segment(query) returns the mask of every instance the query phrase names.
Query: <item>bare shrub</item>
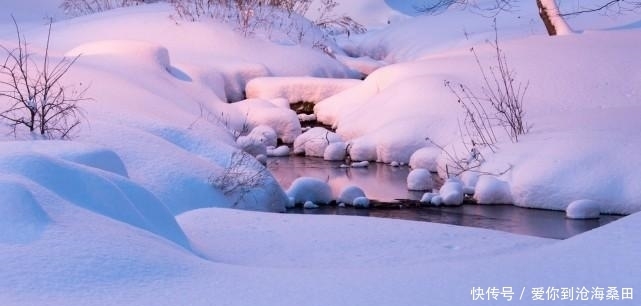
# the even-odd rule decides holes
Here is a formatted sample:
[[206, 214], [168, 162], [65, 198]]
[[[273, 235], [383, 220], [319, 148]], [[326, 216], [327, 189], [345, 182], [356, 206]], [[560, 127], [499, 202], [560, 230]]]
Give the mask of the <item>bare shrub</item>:
[[486, 70], [480, 60], [474, 48], [471, 49], [482, 77], [481, 94], [474, 93], [467, 85], [461, 84], [452, 85], [450, 81], [445, 81], [445, 86], [457, 97], [457, 101], [465, 112], [465, 118], [462, 125], [462, 129], [469, 138], [472, 146], [478, 145], [490, 147], [495, 152], [497, 139], [494, 127], [498, 126], [504, 129], [509, 136], [512, 142], [519, 142], [519, 136], [528, 133], [529, 127], [525, 120], [525, 111], [523, 102], [529, 83], [516, 82], [515, 73], [509, 66], [504, 52], [499, 45], [498, 32], [494, 23], [495, 36], [493, 42], [487, 42], [493, 47], [496, 64], [491, 66]]
[[233, 152], [228, 164], [225, 168], [222, 174], [210, 177], [209, 182], [215, 187], [222, 191], [225, 196], [235, 198], [234, 206], [242, 201], [246, 195], [250, 193], [254, 189], [262, 187], [269, 176], [267, 169], [262, 166], [257, 166], [257, 162], [250, 154], [241, 151]]
[[339, 4], [333, 0], [320, 0], [319, 17], [312, 21], [303, 20], [302, 17], [308, 15], [313, 0], [273, 0], [269, 1], [255, 0], [170, 0], [174, 7], [178, 18], [190, 21], [196, 21], [202, 18], [209, 18], [230, 24], [240, 33], [245, 36], [253, 35], [258, 28], [269, 33], [276, 29], [286, 34], [292, 40], [301, 44], [308, 35], [308, 31], [313, 27], [321, 30], [323, 34], [321, 38], [312, 42], [311, 46], [331, 55], [332, 51], [328, 46], [329, 35], [344, 33], [349, 35], [353, 33], [364, 33], [366, 28], [349, 16], [333, 14], [333, 10]]
[[445, 170], [448, 176], [452, 173], [457, 175], [465, 171], [475, 171], [485, 160], [481, 153], [483, 148], [487, 148], [492, 152], [496, 152], [499, 139], [494, 127], [501, 127], [514, 143], [518, 142], [520, 136], [527, 133], [529, 129], [525, 119], [526, 114], [523, 103], [524, 98], [529, 83], [516, 82], [515, 73], [509, 66], [504, 52], [499, 45], [498, 32], [495, 21], [494, 26], [495, 36], [493, 41], [487, 42], [493, 47], [495, 64], [486, 69], [480, 60], [474, 48], [470, 50], [473, 54], [481, 75], [482, 83], [480, 94], [475, 92], [468, 86], [460, 83], [455, 84], [446, 80], [444, 84], [456, 98], [458, 103], [464, 111], [464, 119], [459, 122], [459, 131], [462, 138], [462, 142], [467, 152], [462, 159], [455, 151], [447, 150], [443, 147], [433, 142], [431, 142], [445, 153], [450, 163]]
[[0, 44], [0, 49], [5, 52], [6, 56], [0, 67], [0, 99], [0, 117], [12, 128], [14, 136], [18, 127], [24, 126], [31, 132], [36, 132], [45, 137], [64, 139], [70, 137], [70, 133], [81, 124], [82, 111], [78, 106], [78, 102], [85, 100], [84, 95], [86, 89], [78, 90], [74, 87], [67, 87], [62, 84], [62, 79], [79, 57], [68, 58], [64, 57], [53, 64], [49, 54], [49, 46], [51, 34], [51, 22], [49, 27], [42, 65], [33, 60], [26, 41], [14, 19], [18, 45], [11, 49]]
[[158, 0], [64, 0], [60, 6], [67, 16], [73, 16], [73, 17], [92, 14], [121, 7], [133, 6], [142, 4], [158, 2]]

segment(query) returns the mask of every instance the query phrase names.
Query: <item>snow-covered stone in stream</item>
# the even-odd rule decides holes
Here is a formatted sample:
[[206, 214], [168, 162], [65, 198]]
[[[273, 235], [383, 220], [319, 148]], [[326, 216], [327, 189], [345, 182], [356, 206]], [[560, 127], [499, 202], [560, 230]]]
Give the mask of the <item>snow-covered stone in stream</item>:
[[433, 189], [433, 181], [431, 173], [426, 169], [413, 169], [407, 177], [407, 186], [408, 190], [417, 191], [425, 191]]
[[277, 140], [278, 136], [275, 130], [269, 126], [265, 125], [258, 125], [252, 129], [252, 130], [247, 136], [263, 143], [266, 147], [273, 146], [277, 146]]
[[240, 136], [236, 141], [239, 147], [244, 151], [253, 156], [263, 155], [267, 155], [267, 150], [264, 144], [258, 139], [248, 136]]
[[362, 197], [366, 197], [364, 191], [360, 188], [356, 186], [350, 185], [351, 186], [347, 186], [342, 189], [336, 202], [343, 203], [350, 205], [354, 205], [354, 202], [356, 198]]
[[288, 146], [284, 145], [283, 145], [276, 148], [272, 147], [268, 147], [267, 150], [267, 156], [276, 157], [281, 157], [288, 156], [290, 153], [290, 149]]
[[368, 208], [370, 205], [370, 200], [366, 197], [356, 197], [353, 202], [353, 206], [359, 208]]
[[478, 204], [513, 204], [513, 201], [509, 184], [508, 183], [490, 175], [484, 175], [479, 177], [474, 190], [474, 198]]
[[412, 154], [410, 158], [409, 164], [411, 168], [416, 169], [421, 168], [429, 170], [431, 172], [437, 172], [437, 168], [438, 164], [437, 161], [440, 155], [442, 150], [438, 148], [434, 147], [424, 147], [419, 149]]
[[439, 190], [439, 194], [442, 199], [442, 203], [445, 205], [449, 205], [453, 206], [456, 205], [460, 205], [464, 202], [464, 197], [463, 186], [460, 180], [454, 179], [448, 179]]
[[598, 202], [591, 200], [584, 199], [582, 200], [577, 200], [570, 203], [566, 209], [566, 217], [572, 219], [595, 219], [600, 217], [600, 205]]
[[333, 161], [338, 161], [345, 160], [347, 147], [347, 143], [343, 142], [335, 142], [333, 143], [332, 143], [327, 146], [323, 155], [324, 160]]
[[358, 162], [352, 162], [350, 165], [350, 167], [357, 168], [364, 168], [369, 166], [369, 161], [362, 161]]
[[318, 204], [329, 204], [332, 200], [332, 192], [330, 186], [325, 182], [319, 179], [310, 177], [300, 177], [293, 181], [286, 193], [288, 197], [294, 198], [294, 203], [298, 204], [302, 204], [308, 201], [311, 201]]
[[303, 206], [306, 209], [316, 209], [320, 207], [317, 205], [312, 201], [306, 201]]
[[336, 142], [340, 142], [341, 138], [335, 133], [321, 127], [315, 127], [295, 138], [293, 152], [295, 154], [305, 154], [306, 156], [323, 157], [325, 150], [329, 144]]

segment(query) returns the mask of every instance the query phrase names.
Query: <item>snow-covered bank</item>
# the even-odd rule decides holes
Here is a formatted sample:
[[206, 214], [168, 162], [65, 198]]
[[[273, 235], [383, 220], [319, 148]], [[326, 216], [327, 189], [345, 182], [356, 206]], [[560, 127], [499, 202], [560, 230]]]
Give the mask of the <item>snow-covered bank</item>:
[[[602, 212], [627, 214], [640, 210], [638, 160], [631, 158], [641, 147], [636, 134], [641, 128], [635, 114], [641, 112], [641, 101], [637, 85], [641, 79], [639, 62], [633, 59], [640, 31], [618, 31], [614, 32], [594, 32], [555, 38], [539, 36], [504, 42], [502, 46], [518, 79], [530, 83], [525, 97], [526, 119], [532, 127], [519, 143], [513, 144], [505, 137], [501, 138], [498, 154], [485, 154], [486, 163], [480, 170], [498, 174], [512, 168], [502, 178], [510, 184], [515, 205], [563, 210], [572, 201], [587, 198], [603, 203]], [[472, 54], [467, 51], [451, 51], [415, 61], [388, 66], [373, 73], [363, 83], [318, 103], [315, 110], [319, 120], [337, 127], [336, 133], [351, 143], [352, 158], [388, 162], [408, 162], [413, 152], [420, 148], [433, 146], [432, 142], [444, 146], [460, 143], [458, 120], [463, 113], [456, 102], [456, 97], [442, 83], [446, 80], [467, 85], [476, 92], [481, 92], [481, 76]], [[493, 65], [492, 48], [482, 43], [476, 49], [483, 65]]]

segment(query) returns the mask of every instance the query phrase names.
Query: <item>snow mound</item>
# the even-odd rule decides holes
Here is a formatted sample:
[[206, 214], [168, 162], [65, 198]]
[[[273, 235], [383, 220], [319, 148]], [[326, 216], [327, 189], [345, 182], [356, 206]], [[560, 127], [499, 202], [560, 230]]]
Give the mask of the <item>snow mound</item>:
[[428, 192], [427, 192], [423, 194], [420, 200], [421, 203], [431, 204], [432, 199], [436, 196], [438, 195], [438, 193]]
[[329, 204], [332, 200], [332, 192], [330, 187], [325, 181], [310, 177], [300, 177], [293, 181], [286, 193], [288, 197], [293, 198], [293, 202], [296, 204], [303, 204], [308, 201], [310, 201], [319, 204]]
[[248, 99], [231, 105], [238, 108], [240, 112], [246, 116], [246, 124], [249, 124], [249, 128], [253, 128], [262, 125], [270, 126], [276, 133], [281, 140], [285, 143], [292, 143], [301, 133], [301, 125], [295, 112], [290, 109], [286, 109], [279, 107], [268, 101], [257, 99]]
[[305, 154], [306, 156], [323, 157], [325, 151], [329, 144], [342, 141], [340, 137], [335, 133], [328, 130], [322, 127], [314, 127], [296, 138], [294, 142], [293, 149], [293, 154]]
[[585, 200], [577, 200], [570, 203], [566, 209], [566, 217], [572, 219], [598, 219], [600, 216], [600, 205], [597, 201], [583, 199]]
[[414, 169], [408, 174], [407, 181], [407, 186], [408, 190], [415, 191], [422, 191], [433, 190], [434, 186], [432, 175], [427, 169]]
[[260, 125], [253, 128], [252, 131], [247, 135], [250, 137], [256, 139], [262, 143], [267, 147], [276, 147], [277, 143], [278, 136], [275, 130], [269, 126], [265, 125]]
[[442, 204], [447, 205], [461, 205], [464, 200], [464, 194], [463, 187], [462, 183], [458, 180], [452, 179], [448, 179], [439, 190], [439, 195], [442, 201]]
[[363, 81], [351, 79], [338, 79], [305, 77], [259, 77], [251, 80], [247, 83], [246, 90], [247, 98], [255, 98], [266, 99], [283, 98], [287, 99], [289, 103], [304, 102], [317, 102], [327, 98], [358, 84]]
[[67, 52], [65, 56], [72, 57], [81, 55], [82, 57], [103, 56], [107, 56], [118, 57], [125, 60], [135, 61], [138, 64], [154, 65], [166, 70], [170, 68], [170, 61], [169, 52], [167, 48], [159, 45], [144, 41], [128, 40], [103, 40], [80, 45]]
[[[152, 193], [126, 178], [119, 175], [56, 158], [35, 153], [22, 153], [18, 152], [5, 154], [0, 157], [0, 168], [2, 172], [27, 179], [49, 190], [68, 202], [99, 214], [157, 234], [187, 248], [189, 247], [187, 239], [170, 212]], [[23, 199], [26, 193], [22, 193]]]
[[479, 177], [474, 190], [474, 198], [478, 204], [513, 204], [512, 196], [509, 184], [507, 182], [490, 175], [483, 175]]
[[353, 206], [357, 208], [368, 208], [370, 205], [370, 200], [366, 197], [356, 197], [353, 202]]
[[237, 144], [242, 150], [255, 157], [261, 155], [267, 155], [267, 150], [265, 145], [260, 138], [256, 138], [249, 135], [247, 136], [240, 136], [236, 141]]
[[267, 150], [267, 156], [274, 157], [281, 157], [288, 156], [290, 153], [290, 149], [287, 145], [283, 145], [275, 148], [273, 147], [268, 147]]
[[345, 160], [348, 144], [344, 142], [340, 141], [338, 142], [334, 142], [329, 144], [326, 148], [323, 155], [324, 160], [333, 161], [340, 161]]
[[303, 208], [308, 209], [316, 209], [320, 207], [312, 201], [307, 201], [303, 204]]
[[0, 177], [0, 243], [19, 244], [31, 242], [39, 237], [51, 221], [49, 217], [37, 201], [28, 187], [15, 180]]
[[359, 198], [365, 197], [366, 199], [366, 196], [364, 192], [361, 188], [351, 185], [353, 186], [347, 186], [342, 189], [337, 200], [338, 203], [344, 203], [350, 205], [354, 205], [356, 199]]
[[443, 150], [435, 147], [424, 147], [415, 151], [411, 156], [409, 162], [409, 166], [414, 169], [420, 168], [429, 170], [431, 172], [437, 172], [438, 167], [438, 163], [437, 161]]

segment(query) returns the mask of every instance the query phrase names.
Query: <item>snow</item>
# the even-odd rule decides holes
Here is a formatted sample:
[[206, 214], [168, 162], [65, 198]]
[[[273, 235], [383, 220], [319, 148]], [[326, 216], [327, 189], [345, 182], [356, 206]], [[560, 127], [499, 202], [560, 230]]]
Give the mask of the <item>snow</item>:
[[331, 143], [341, 142], [341, 138], [335, 133], [321, 127], [314, 127], [296, 138], [293, 145], [293, 154], [305, 154], [306, 156], [319, 157], [323, 157], [326, 149]]
[[597, 201], [588, 200], [582, 199], [584, 200], [577, 200], [570, 203], [566, 209], [566, 216], [571, 219], [598, 219], [600, 216], [600, 205]]
[[277, 134], [275, 130], [269, 126], [265, 125], [260, 125], [253, 128], [252, 131], [247, 135], [251, 138], [257, 139], [267, 147], [273, 146], [274, 148], [277, 144]]
[[415, 191], [423, 191], [432, 190], [434, 186], [432, 175], [427, 169], [414, 169], [408, 174], [407, 181], [407, 186], [408, 190]]
[[483, 175], [479, 177], [474, 190], [474, 198], [478, 204], [513, 204], [510, 187], [508, 183], [493, 176], [489, 175]]
[[[374, 28], [370, 33], [339, 38], [349, 57], [338, 53], [336, 59], [308, 47], [270, 41], [261, 35], [244, 39], [228, 26], [210, 20], [191, 23], [167, 18], [172, 12], [166, 3], [146, 5], [64, 20], [54, 0], [3, 1], [3, 12], [14, 13], [23, 28], [35, 63], [41, 63], [46, 32], [42, 17], [55, 16], [50, 54], [55, 61], [65, 55], [83, 54], [65, 77], [65, 85], [83, 84], [92, 100], [81, 103], [87, 117], [73, 141], [37, 141], [22, 129], [13, 137], [10, 127], [0, 126], [0, 300], [2, 305], [211, 305], [417, 305], [466, 305], [474, 303], [470, 294], [473, 287], [510, 286], [526, 294], [518, 304], [533, 305], [531, 288], [582, 286], [638, 288], [641, 250], [639, 193], [641, 189], [639, 124], [641, 64], [638, 60], [638, 14], [606, 18], [588, 14], [567, 20], [576, 33], [552, 38], [545, 36], [533, 1], [522, 1], [518, 10], [497, 16], [501, 44], [517, 79], [530, 82], [525, 100], [530, 132], [514, 144], [500, 131], [497, 153], [482, 150], [485, 161], [477, 171], [493, 175], [464, 175], [448, 182], [436, 193], [423, 196], [433, 205], [458, 205], [474, 185], [476, 199], [483, 203], [509, 202], [526, 207], [566, 210], [570, 227], [574, 217], [597, 217], [599, 213], [620, 213], [632, 215], [563, 241], [549, 240], [457, 226], [360, 217], [274, 214], [209, 207], [278, 211], [299, 202], [327, 203], [333, 199], [331, 188], [323, 181], [300, 177], [285, 194], [271, 176], [236, 202], [238, 194], [228, 194], [211, 185], [210, 179], [222, 175], [239, 146], [235, 139], [268, 125], [283, 142], [293, 143], [302, 132], [296, 114], [287, 108], [290, 101], [280, 98], [247, 99], [245, 90], [254, 78], [284, 77], [303, 85], [307, 77], [331, 79], [298, 91], [282, 83], [266, 85], [260, 89], [288, 97], [303, 96], [319, 99], [314, 110], [318, 120], [337, 128], [330, 144], [309, 148], [320, 157], [336, 142], [335, 154], [347, 142], [352, 160], [409, 163], [427, 170], [446, 159], [432, 148], [437, 145], [466, 157], [459, 130], [460, 108], [442, 81], [467, 84], [476, 92], [481, 91], [476, 61], [468, 50], [473, 45], [482, 63], [491, 63], [493, 49], [483, 42], [493, 36], [491, 21], [468, 11], [451, 10], [439, 16], [413, 16], [411, 0], [342, 1], [339, 7]], [[0, 43], [11, 48], [16, 44], [8, 13], [0, 17]], [[353, 81], [340, 93], [329, 90], [336, 79], [356, 76], [353, 69], [368, 75], [364, 81]], [[263, 165], [252, 159], [243, 169], [243, 176], [263, 172]], [[562, 1], [563, 12], [577, 1]], [[352, 202], [365, 205], [367, 198], [357, 197]], [[610, 301], [589, 301], [585, 303], [610, 305]], [[325, 130], [311, 129], [312, 134], [326, 135]]]
[[434, 147], [425, 147], [417, 150], [410, 156], [409, 165], [411, 168], [416, 169], [421, 168], [429, 170], [431, 172], [437, 172], [438, 166], [437, 159], [441, 156], [442, 150], [438, 148]]
[[332, 192], [330, 187], [325, 181], [310, 177], [300, 177], [293, 181], [291, 185], [286, 192], [288, 197], [293, 198], [294, 203], [298, 204], [302, 204], [308, 201], [318, 204], [329, 204], [333, 199]]
[[239, 112], [245, 116], [243, 124], [246, 124], [249, 130], [262, 125], [266, 125], [272, 128], [280, 139], [285, 143], [292, 143], [301, 133], [301, 125], [295, 112], [290, 109], [281, 108], [265, 100], [255, 99], [248, 99], [232, 104], [232, 106], [237, 108]]
[[267, 155], [271, 157], [281, 157], [288, 156], [290, 153], [290, 149], [288, 146], [284, 145], [274, 148], [272, 147], [268, 147], [267, 150]]
[[308, 209], [316, 209], [320, 207], [313, 202], [311, 201], [307, 201], [303, 204], [303, 208]]
[[460, 205], [463, 203], [464, 199], [463, 185], [459, 180], [453, 179], [448, 179], [442, 186], [439, 190], [439, 195], [442, 199], [442, 203], [445, 205]]
[[365, 197], [366, 199], [366, 196], [363, 190], [357, 186], [349, 185], [351, 186], [345, 186], [341, 191], [336, 201], [339, 203], [342, 203], [356, 206], [355, 202], [357, 198], [361, 198]]
[[255, 157], [261, 155], [267, 155], [267, 149], [265, 145], [260, 138], [256, 138], [249, 135], [247, 136], [239, 136], [236, 142], [240, 149]]
[[365, 160], [365, 161], [356, 162], [352, 162], [349, 166], [349, 167], [356, 168], [364, 168], [369, 166], [369, 161]]
[[285, 98], [290, 103], [305, 102], [316, 102], [320, 101], [361, 83], [361, 80], [351, 79], [336, 79], [324, 78], [302, 77], [260, 77], [253, 79], [247, 83], [245, 91], [248, 98], [270, 99], [279, 98]]
[[353, 206], [359, 208], [369, 208], [370, 204], [370, 200], [366, 197], [358, 197], [353, 200]]
[[323, 156], [324, 159], [330, 161], [340, 161], [345, 160], [348, 146], [348, 144], [344, 142], [333, 142], [328, 145], [325, 149]]

